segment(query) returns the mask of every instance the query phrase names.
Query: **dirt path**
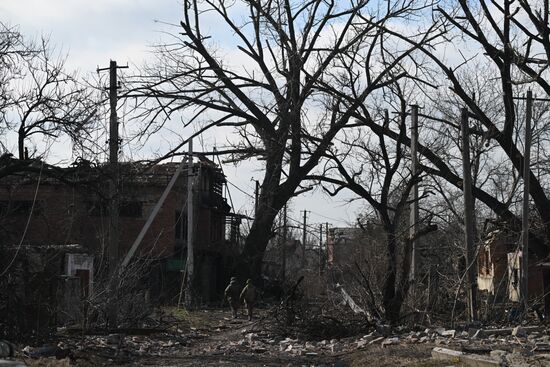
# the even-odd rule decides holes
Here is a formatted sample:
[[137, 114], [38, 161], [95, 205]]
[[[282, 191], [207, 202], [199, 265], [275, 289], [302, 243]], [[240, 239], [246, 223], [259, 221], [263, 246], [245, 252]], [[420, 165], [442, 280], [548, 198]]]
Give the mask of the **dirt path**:
[[[174, 355], [164, 358], [153, 357], [140, 359], [139, 366], [233, 366], [272, 366], [343, 367], [378, 366], [419, 366], [432, 367], [447, 366], [448, 364], [432, 361], [430, 353], [433, 346], [428, 344], [420, 345], [393, 345], [385, 347], [378, 345], [371, 345], [364, 349], [351, 352], [334, 351], [313, 347], [303, 350], [303, 346], [308, 344], [302, 341], [283, 343], [281, 338], [270, 334], [265, 329], [265, 312], [260, 312], [260, 318], [250, 322], [242, 315], [237, 319], [232, 319], [228, 311], [209, 311], [194, 313], [190, 316], [192, 327], [196, 333], [196, 337], [192, 338], [187, 346], [183, 347]], [[341, 340], [341, 345], [352, 342]], [[293, 348], [288, 346], [298, 346]]]
[[302, 355], [295, 355], [281, 352], [277, 338], [262, 331], [262, 318], [264, 313], [259, 314], [260, 319], [248, 321], [244, 315], [240, 315], [238, 319], [232, 319], [227, 311], [194, 312], [191, 316], [192, 331], [196, 334], [189, 341], [187, 345], [183, 347], [174, 355], [163, 358], [156, 357], [144, 358], [139, 361], [139, 365], [176, 366], [325, 366], [342, 366], [346, 365], [336, 357], [318, 354]]
[[30, 367], [71, 366], [85, 367], [96, 366], [202, 366], [249, 366], [253, 367], [266, 366], [346, 367], [365, 366], [444, 366], [433, 362], [430, 358], [430, 352], [433, 346], [426, 344], [419, 345], [399, 344], [383, 347], [379, 345], [368, 345], [360, 349], [356, 347], [356, 338], [310, 342], [288, 338], [273, 334], [267, 326], [270, 321], [265, 312], [259, 311], [257, 319], [249, 322], [243, 314], [236, 319], [230, 318], [230, 312], [226, 310], [208, 310], [188, 313], [183, 311], [176, 315], [166, 332], [149, 335], [121, 335], [86, 336], [79, 339], [60, 338], [60, 345], [64, 345], [64, 350], [71, 351], [71, 356], [59, 361], [53, 358], [29, 359], [25, 361]]

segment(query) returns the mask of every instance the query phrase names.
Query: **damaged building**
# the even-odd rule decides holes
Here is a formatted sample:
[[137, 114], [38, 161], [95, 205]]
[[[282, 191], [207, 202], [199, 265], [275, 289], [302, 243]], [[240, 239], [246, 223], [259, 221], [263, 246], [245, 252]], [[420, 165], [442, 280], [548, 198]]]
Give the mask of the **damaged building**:
[[[106, 275], [107, 248], [109, 241], [109, 198], [106, 188], [109, 177], [105, 166], [95, 166], [86, 161], [79, 161], [70, 167], [59, 169], [55, 176], [42, 174], [40, 161], [36, 161], [34, 172], [7, 176], [0, 179], [0, 245], [3, 252], [2, 269], [12, 267], [10, 271], [22, 267], [27, 277], [42, 272], [44, 265], [25, 270], [31, 258], [49, 256], [56, 251], [55, 264], [50, 271], [64, 279], [75, 278], [80, 297], [87, 297], [93, 293], [95, 282]], [[194, 177], [193, 193], [195, 274], [197, 279], [197, 301], [203, 303], [219, 300], [234, 260], [237, 244], [233, 242], [238, 239], [238, 218], [232, 216], [223, 192], [225, 177], [219, 167], [204, 157], [199, 157], [190, 173], [184, 168], [145, 235], [134, 257], [137, 262], [147, 263], [150, 271], [144, 288], [156, 299], [171, 303], [177, 300], [186, 260], [187, 248], [187, 190], [188, 174]], [[132, 245], [177, 169], [178, 163], [158, 164], [150, 167], [137, 163], [123, 163], [119, 166], [120, 178], [118, 191], [119, 207], [119, 259], [123, 258]], [[67, 292], [75, 292], [73, 287], [65, 286]]]
[[[520, 248], [518, 234], [502, 229], [495, 229], [488, 234], [480, 248], [478, 260], [478, 287], [482, 294], [489, 296], [491, 300], [501, 303], [520, 301], [520, 287], [521, 267], [523, 254]], [[528, 262], [528, 297], [533, 304], [544, 305], [545, 313], [549, 314], [550, 306], [547, 294], [550, 286], [546, 280], [550, 278], [550, 263], [536, 257], [533, 253], [529, 253]]]

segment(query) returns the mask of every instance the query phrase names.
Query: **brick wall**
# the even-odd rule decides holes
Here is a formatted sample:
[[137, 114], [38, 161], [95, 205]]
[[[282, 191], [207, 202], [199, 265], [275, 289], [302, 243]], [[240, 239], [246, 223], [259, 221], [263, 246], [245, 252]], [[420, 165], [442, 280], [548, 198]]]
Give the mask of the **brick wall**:
[[[108, 239], [109, 221], [107, 210], [108, 204], [106, 200], [101, 200], [96, 187], [78, 188], [58, 182], [46, 182], [40, 183], [23, 243], [27, 245], [60, 244], [77, 243], [95, 252], [100, 252]], [[127, 210], [120, 209], [120, 256], [126, 253], [136, 238], [166, 186], [154, 184], [147, 185], [128, 182], [121, 188], [121, 201], [132, 207]], [[24, 183], [0, 183], [0, 235], [5, 245], [16, 245], [23, 237], [37, 186], [36, 181]], [[141, 254], [150, 253], [155, 256], [171, 256], [176, 246], [176, 212], [186, 212], [184, 207], [187, 195], [185, 183], [180, 179], [167, 198], [143, 240], [140, 249]], [[199, 221], [201, 227], [200, 236], [210, 236], [209, 229], [210, 223], [208, 210], [201, 210]]]

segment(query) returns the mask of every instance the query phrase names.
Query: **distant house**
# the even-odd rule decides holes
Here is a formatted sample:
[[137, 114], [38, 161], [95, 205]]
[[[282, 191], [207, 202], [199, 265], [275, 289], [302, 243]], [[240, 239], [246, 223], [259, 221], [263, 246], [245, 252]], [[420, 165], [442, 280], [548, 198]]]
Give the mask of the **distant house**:
[[[515, 233], [508, 233], [503, 230], [494, 230], [488, 234], [484, 242], [480, 248], [478, 260], [478, 289], [492, 296], [496, 301], [505, 302], [509, 301], [516, 302], [520, 300], [520, 286], [521, 266], [523, 254], [519, 247], [519, 236]], [[550, 271], [550, 264], [539, 260], [533, 255], [529, 253], [528, 284], [528, 296], [532, 301], [537, 300], [542, 303], [545, 293], [544, 274]]]
[[351, 259], [359, 260], [365, 256], [365, 246], [360, 243], [363, 232], [360, 228], [355, 228], [333, 228], [329, 231], [328, 256], [328, 265], [332, 267], [337, 266], [341, 267], [349, 264]]
[[372, 235], [366, 235], [364, 229], [353, 227], [330, 228], [329, 233], [327, 247], [327, 264], [333, 282], [342, 284], [351, 281], [358, 265], [362, 267], [365, 260], [372, 260], [372, 253], [373, 249], [376, 245], [376, 240], [372, 238]]
[[[93, 166], [84, 161], [60, 170], [60, 177], [44, 177], [39, 173], [13, 175], [0, 179], [0, 248], [14, 247], [20, 243], [24, 247], [77, 244], [95, 257], [94, 266], [101, 267], [109, 241], [109, 219], [108, 172], [104, 166]], [[189, 173], [185, 167], [153, 222], [136, 254], [136, 258], [147, 258], [158, 264], [163, 274], [158, 277], [165, 283], [179, 283], [182, 278], [180, 272], [185, 269], [187, 245], [187, 185], [188, 175], [195, 177], [194, 198], [194, 242], [196, 285], [199, 298], [204, 302], [212, 301], [220, 296], [227, 277], [233, 249], [226, 237], [226, 224], [234, 232], [239, 230], [231, 221], [230, 208], [222, 194], [225, 178], [219, 167], [202, 156]], [[160, 164], [150, 167], [137, 163], [122, 163], [120, 167], [119, 196], [119, 258], [125, 255], [138, 235], [178, 166], [174, 163]], [[86, 275], [90, 280], [95, 277]]]

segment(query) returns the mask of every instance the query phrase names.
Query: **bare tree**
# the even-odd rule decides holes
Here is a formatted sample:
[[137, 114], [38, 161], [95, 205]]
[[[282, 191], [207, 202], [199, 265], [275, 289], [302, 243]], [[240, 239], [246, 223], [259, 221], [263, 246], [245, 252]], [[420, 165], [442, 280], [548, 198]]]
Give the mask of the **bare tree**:
[[[546, 64], [539, 59], [531, 57], [533, 52], [542, 50], [545, 43], [546, 26], [540, 24], [544, 19], [543, 12], [535, 9], [544, 9], [546, 2], [537, 3], [522, 1], [519, 8], [512, 8], [512, 1], [493, 2], [489, 5], [482, 0], [478, 7], [470, 2], [460, 0], [456, 8], [446, 9], [439, 7], [434, 10], [434, 18], [442, 17], [441, 23], [446, 29], [445, 35], [449, 40], [452, 34], [458, 37], [443, 44], [451, 48], [462, 39], [470, 47], [480, 46], [474, 55], [468, 55], [457, 49], [461, 59], [449, 62], [440, 49], [421, 44], [416, 38], [393, 29], [386, 29], [385, 33], [400, 39], [405, 43], [418, 48], [424, 65], [431, 63], [433, 67], [422, 67], [423, 83], [419, 83], [417, 93], [433, 99], [435, 87], [449, 86], [459, 102], [469, 108], [471, 119], [475, 121], [474, 126], [470, 128], [470, 134], [479, 136], [481, 141], [496, 145], [511, 163], [517, 176], [521, 176], [523, 157], [521, 151], [522, 139], [518, 137], [523, 125], [518, 119], [517, 108], [514, 98], [523, 90], [515, 86], [530, 84], [546, 92]], [[457, 188], [461, 188], [462, 180], [438, 149], [421, 145], [420, 152], [430, 163], [422, 168], [428, 174], [440, 176]], [[490, 71], [499, 83], [497, 95], [480, 98], [463, 76], [466, 70], [473, 74], [479, 74], [479, 61], [489, 62], [489, 69], [485, 68], [484, 72]], [[546, 237], [550, 237], [550, 207], [540, 173], [545, 171], [539, 169], [537, 177], [531, 168], [530, 179], [530, 193], [546, 230]], [[485, 204], [514, 228], [519, 229], [519, 219], [511, 209], [509, 200], [501, 201], [489, 192], [476, 186], [473, 190], [474, 196]], [[382, 131], [386, 136], [403, 141], [410, 146], [410, 139], [373, 122], [366, 116], [357, 116], [374, 131]], [[530, 248], [541, 257], [547, 256], [549, 251], [543, 239], [532, 233], [534, 245]], [[441, 116], [434, 116], [442, 121], [458, 136], [458, 124]], [[489, 110], [484, 102], [492, 98], [493, 102], [500, 100], [499, 114], [494, 114], [494, 102]], [[497, 22], [491, 13], [495, 9], [502, 15]], [[542, 134], [548, 130], [539, 125], [538, 131]], [[532, 23], [521, 21], [526, 14]], [[447, 77], [447, 83], [441, 79], [441, 73]], [[354, 98], [341, 94], [342, 98]], [[531, 71], [536, 66], [536, 73]], [[436, 98], [435, 103], [442, 102]]]
[[[257, 278], [260, 273], [262, 258], [276, 215], [289, 199], [303, 191], [302, 181], [317, 164], [338, 133], [353, 126], [352, 115], [377, 90], [407, 75], [407, 71], [398, 67], [401, 61], [410, 56], [417, 47], [397, 47], [384, 29], [424, 8], [430, 3], [412, 1], [383, 3], [365, 0], [357, 1], [248, 1], [228, 2], [219, 1], [185, 1], [181, 33], [174, 43], [161, 47], [162, 66], [156, 68], [138, 93], [128, 95], [146, 95], [161, 101], [161, 108], [154, 110], [154, 118], [169, 117], [181, 111], [191, 123], [209, 116], [210, 122], [201, 127], [200, 132], [212, 127], [229, 127], [241, 137], [224, 151], [233, 153], [233, 159], [242, 159], [259, 155], [265, 164], [257, 212], [245, 245], [242, 257], [247, 269]], [[224, 32], [232, 32], [238, 41], [238, 56], [245, 59], [242, 65], [236, 65], [217, 48], [216, 38], [206, 32], [207, 26], [202, 23], [207, 14]], [[415, 39], [421, 44], [430, 43], [435, 37], [432, 32], [438, 25], [417, 32]], [[185, 141], [167, 154], [175, 154]], [[342, 98], [341, 93], [355, 98]]]
[[[357, 121], [357, 129], [351, 131], [338, 141], [337, 148], [327, 151], [328, 160], [321, 175], [310, 175], [308, 178], [320, 181], [332, 197], [345, 188], [351, 191], [373, 208], [380, 226], [383, 231], [387, 254], [385, 258], [385, 272], [382, 288], [382, 303], [386, 319], [393, 323], [398, 321], [403, 303], [407, 296], [410, 286], [411, 249], [412, 241], [437, 229], [436, 225], [424, 225], [413, 238], [409, 236], [409, 224], [405, 216], [408, 212], [411, 201], [409, 197], [413, 186], [421, 181], [421, 171], [414, 175], [409, 168], [410, 165], [402, 139], [392, 140], [379, 131], [373, 131], [363, 126], [361, 121]], [[400, 86], [396, 83], [386, 89], [396, 89], [388, 94], [399, 96], [394, 102], [400, 113], [392, 120], [387, 110], [372, 119], [380, 121], [383, 127], [395, 132], [400, 136], [406, 136], [407, 130], [407, 104]], [[425, 198], [428, 194], [424, 192], [419, 198]]]
[[[59, 136], [69, 136], [75, 145], [90, 141], [91, 131], [95, 126], [98, 106], [102, 103], [96, 88], [89, 83], [79, 80], [76, 74], [66, 72], [65, 59], [56, 54], [49, 46], [47, 39], [42, 38], [39, 42], [23, 37], [17, 27], [0, 22], [0, 137], [1, 154], [0, 159], [0, 178], [23, 172], [40, 172], [45, 176], [51, 176], [70, 182], [64, 170], [44, 162], [44, 153], [47, 147], [35, 155], [43, 160], [40, 165], [35, 165], [26, 152], [30, 145], [39, 144], [46, 135], [51, 145], [55, 144]], [[17, 159], [13, 155], [8, 145], [17, 140]]]
[[6, 128], [5, 123], [5, 117], [7, 110], [13, 103], [13, 96], [11, 95], [9, 86], [12, 81], [16, 78], [20, 71], [20, 65], [18, 61], [22, 56], [27, 56], [30, 52], [23, 42], [22, 36], [17, 28], [0, 22], [0, 120], [2, 123], [0, 126], [0, 133]]
[[[547, 61], [546, 47], [548, 35], [548, 25], [543, 23], [548, 16], [544, 11], [548, 6], [548, 1], [534, 2], [520, 1], [517, 7], [512, 1], [492, 2], [480, 1], [479, 6], [464, 0], [460, 0], [456, 8], [451, 9], [437, 8], [438, 12], [453, 25], [455, 30], [483, 53], [479, 58], [490, 63], [492, 72], [496, 75], [500, 84], [498, 98], [502, 107], [502, 114], [497, 117], [491, 115], [460, 76], [460, 72], [476, 61], [474, 56], [467, 57], [456, 67], [449, 66], [441, 55], [425, 48], [421, 49], [445, 75], [449, 81], [452, 90], [463, 104], [471, 111], [471, 117], [479, 121], [486, 139], [494, 140], [512, 164], [518, 175], [522, 175], [523, 156], [521, 149], [521, 141], [517, 134], [522, 126], [517, 117], [517, 107], [514, 99], [521, 90], [516, 86], [530, 84], [548, 92], [546, 65]], [[530, 176], [530, 193], [539, 214], [546, 228], [546, 238], [550, 237], [550, 203], [541, 181], [531, 169]], [[531, 249], [543, 258], [548, 255], [548, 247], [539, 242]]]
[[88, 86], [81, 84], [75, 74], [66, 73], [64, 65], [65, 59], [54, 56], [48, 45], [47, 40], [42, 39], [37, 51], [26, 57], [21, 57], [22, 69], [17, 81], [14, 86], [12, 112], [18, 116], [8, 123], [8, 127], [12, 127], [17, 130], [19, 159], [27, 159], [29, 155], [25, 151], [25, 145], [33, 135], [38, 135], [56, 138], [63, 133], [68, 135], [73, 141], [77, 141], [83, 137], [87, 136], [87, 130], [92, 123], [97, 111], [97, 100], [93, 95], [94, 91]]

